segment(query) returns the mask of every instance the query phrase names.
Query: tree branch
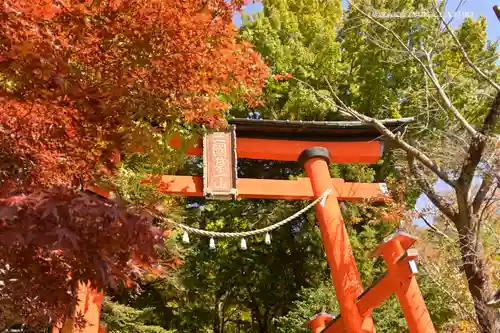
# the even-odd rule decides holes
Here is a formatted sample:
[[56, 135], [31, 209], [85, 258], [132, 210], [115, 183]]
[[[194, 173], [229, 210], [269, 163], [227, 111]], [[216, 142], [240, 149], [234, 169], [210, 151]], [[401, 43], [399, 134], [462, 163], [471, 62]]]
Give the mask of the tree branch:
[[500, 86], [484, 73], [480, 68], [475, 65], [469, 57], [466, 51], [454, 33], [450, 26], [445, 20], [441, 13], [433, 2], [433, 7], [448, 32], [452, 37], [455, 43], [461, 52], [464, 59], [473, 70], [481, 77], [485, 80], [499, 92], [500, 92]]
[[[449, 286], [445, 286], [434, 277], [435, 273], [440, 271], [438, 267], [434, 264], [428, 261], [426, 261], [425, 265], [423, 265], [424, 270], [427, 272], [427, 276], [449, 297], [453, 300], [455, 304], [457, 304], [459, 308], [462, 312], [462, 316], [465, 317], [476, 325], [476, 327], [480, 327], [477, 321], [477, 319], [472, 311], [468, 309], [466, 305], [464, 304], [452, 294], [449, 290]], [[434, 272], [430, 272], [425, 266], [428, 265], [434, 267]]]
[[428, 227], [436, 233], [441, 236], [446, 238], [450, 240], [452, 240], [452, 238], [447, 235], [436, 227], [427, 221], [427, 219], [421, 214], [419, 214], [419, 218], [421, 218]]
[[[391, 34], [397, 41], [408, 53], [422, 68], [424, 72], [431, 80], [433, 84], [437, 90], [448, 110], [453, 113], [456, 119], [460, 121], [460, 122], [472, 136], [477, 137], [477, 132], [468, 122], [462, 115], [459, 111], [453, 104], [441, 85], [438, 80], [432, 69], [432, 60], [429, 66], [426, 66], [423, 62], [406, 44], [393, 30], [387, 27], [375, 19], [370, 15], [366, 13], [353, 3], [352, 1], [348, 0], [349, 4], [365, 17], [375, 24]], [[427, 59], [430, 60], [430, 55], [431, 54], [427, 53]]]
[[497, 5], [494, 5], [493, 8], [494, 12], [497, 17], [497, 18], [500, 22], [500, 10]]
[[496, 97], [487, 115], [486, 116], [482, 126], [479, 131], [482, 135], [471, 142], [468, 153], [468, 156], [461, 170], [459, 178], [457, 180], [457, 185], [459, 185], [464, 193], [468, 193], [476, 169], [484, 153], [489, 135], [493, 132], [500, 118], [500, 91]]
[[365, 115], [347, 106], [337, 95], [327, 80], [330, 90], [341, 106], [338, 105], [319, 93], [308, 83], [296, 78], [299, 81], [309, 86], [317, 95], [337, 108], [341, 114], [354, 118], [365, 123], [370, 124], [378, 130], [383, 135], [387, 138], [392, 140], [398, 147], [402, 149], [408, 154], [413, 156], [445, 182], [452, 187], [455, 188], [455, 181], [449, 178], [449, 176], [433, 161], [425, 154], [423, 152], [404, 141], [400, 136], [395, 134], [391, 131], [380, 121], [374, 118]]
[[491, 211], [494, 211], [494, 209], [489, 209], [492, 208], [492, 205], [496, 204], [498, 201], [495, 196], [496, 192], [499, 188], [500, 184], [497, 183], [491, 192], [488, 199], [487, 198], [486, 203], [482, 209], [479, 217], [479, 221], [489, 220], [491, 217]]
[[486, 174], [483, 176], [483, 180], [479, 189], [475, 196], [475, 197], [472, 204], [472, 209], [474, 214], [480, 213], [479, 212], [480, 208], [485, 199], [487, 194], [490, 190], [493, 184], [493, 178], [490, 174]]
[[391, 131], [382, 123], [378, 120], [364, 115], [350, 108], [349, 107], [350, 112], [351, 112], [358, 118], [367, 123], [371, 124], [382, 134], [396, 143], [398, 147], [404, 150], [407, 154], [412, 156], [429, 169], [445, 182], [449, 185], [454, 188], [456, 183], [433, 161], [425, 154], [421, 151], [403, 140], [400, 136], [395, 134]]
[[494, 101], [487, 115], [486, 116], [480, 131], [483, 135], [488, 136], [492, 134], [495, 130], [495, 129], [500, 117], [500, 91], [496, 96]]
[[448, 218], [453, 221], [456, 217], [457, 214], [451, 206], [446, 202], [444, 198], [439, 195], [434, 191], [429, 183], [425, 180], [416, 163], [414, 156], [408, 153], [408, 161], [411, 173], [415, 176], [416, 181], [430, 201]]

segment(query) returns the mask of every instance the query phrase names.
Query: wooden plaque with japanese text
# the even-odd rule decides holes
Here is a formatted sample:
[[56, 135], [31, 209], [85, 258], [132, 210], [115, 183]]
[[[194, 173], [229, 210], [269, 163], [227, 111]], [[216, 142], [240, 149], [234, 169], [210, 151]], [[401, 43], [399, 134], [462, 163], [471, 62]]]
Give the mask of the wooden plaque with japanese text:
[[205, 135], [203, 142], [204, 156], [204, 196], [209, 199], [224, 200], [234, 199], [237, 194], [236, 184], [237, 180], [236, 164], [237, 162], [235, 129], [234, 125], [225, 130], [212, 133]]

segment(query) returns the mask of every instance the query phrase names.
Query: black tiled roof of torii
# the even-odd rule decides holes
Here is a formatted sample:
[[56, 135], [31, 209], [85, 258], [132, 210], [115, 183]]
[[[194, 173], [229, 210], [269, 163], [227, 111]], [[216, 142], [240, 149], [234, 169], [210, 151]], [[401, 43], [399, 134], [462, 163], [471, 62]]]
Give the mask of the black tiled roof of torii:
[[[236, 118], [229, 120], [229, 124], [236, 126], [236, 137], [270, 139], [320, 141], [364, 141], [381, 140], [381, 135], [372, 125], [359, 121], [311, 121], [289, 120], [252, 119]], [[401, 118], [399, 119], [388, 119], [380, 121], [392, 132], [404, 132], [408, 125], [414, 122], [414, 118]]]

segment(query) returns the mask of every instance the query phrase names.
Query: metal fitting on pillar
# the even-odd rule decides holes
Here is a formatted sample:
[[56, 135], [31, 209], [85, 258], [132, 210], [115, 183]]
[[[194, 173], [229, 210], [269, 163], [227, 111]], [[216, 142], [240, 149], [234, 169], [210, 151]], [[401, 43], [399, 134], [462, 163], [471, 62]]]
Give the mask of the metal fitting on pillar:
[[324, 159], [327, 163], [330, 163], [330, 153], [327, 148], [319, 147], [312, 147], [303, 151], [300, 155], [298, 159], [298, 162], [302, 165], [304, 165], [309, 159], [314, 158], [320, 158]]

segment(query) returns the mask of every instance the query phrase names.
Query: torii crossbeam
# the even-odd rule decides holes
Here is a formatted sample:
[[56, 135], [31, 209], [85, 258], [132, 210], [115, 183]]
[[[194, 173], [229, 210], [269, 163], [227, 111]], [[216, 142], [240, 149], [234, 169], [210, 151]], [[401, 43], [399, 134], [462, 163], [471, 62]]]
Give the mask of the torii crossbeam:
[[[351, 183], [331, 178], [328, 163], [376, 163], [383, 154], [384, 144], [378, 132], [370, 126], [357, 121], [347, 122], [320, 122], [235, 119], [230, 121], [229, 130], [209, 134], [185, 151], [189, 154], [204, 157], [204, 177], [182, 176], [167, 176], [153, 177], [145, 181], [154, 184], [159, 191], [169, 194], [187, 196], [203, 196], [210, 199], [255, 198], [299, 200], [314, 200], [327, 190], [331, 191], [324, 205], [317, 205], [316, 211], [323, 242], [340, 307], [340, 315], [335, 317], [321, 312], [308, 322], [314, 333], [324, 332], [375, 333], [371, 312], [393, 293], [397, 295], [411, 333], [435, 333], [434, 328], [415, 279], [415, 254], [409, 248], [415, 240], [412, 236], [397, 234], [380, 245], [376, 253], [383, 256], [388, 266], [388, 273], [368, 290], [363, 291], [361, 280], [354, 259], [339, 205], [339, 200], [367, 200], [381, 202], [389, 200], [384, 184]], [[244, 158], [289, 161], [297, 161], [303, 165], [308, 178], [293, 180], [236, 179], [236, 164], [237, 158]], [[412, 118], [382, 121], [392, 131], [403, 130]], [[178, 147], [182, 146], [182, 138], [178, 137], [171, 141], [170, 146]], [[98, 321], [92, 329], [86, 329], [86, 333], [97, 333]], [[96, 193], [107, 196], [105, 192], [93, 188]]]

